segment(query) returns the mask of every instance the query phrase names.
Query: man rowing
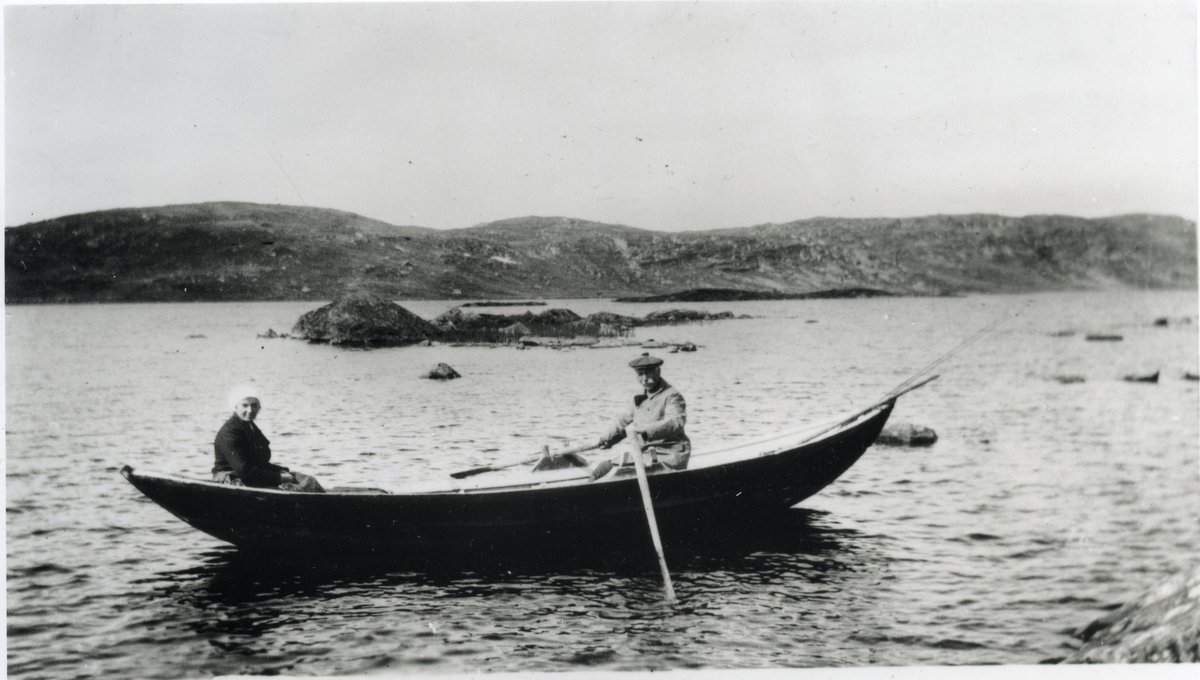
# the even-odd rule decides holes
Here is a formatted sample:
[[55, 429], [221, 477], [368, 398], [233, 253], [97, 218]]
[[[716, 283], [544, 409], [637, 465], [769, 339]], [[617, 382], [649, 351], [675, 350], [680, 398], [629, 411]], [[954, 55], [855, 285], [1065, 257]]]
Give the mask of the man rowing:
[[[642, 454], [648, 468], [658, 463], [675, 470], [685, 470], [691, 453], [690, 441], [684, 431], [686, 420], [686, 403], [680, 392], [661, 377], [662, 359], [644, 353], [629, 364], [643, 390], [643, 394], [635, 395], [629, 408], [614, 420], [607, 431], [599, 438], [598, 446], [606, 450], [629, 436], [636, 434], [642, 438]], [[627, 451], [618, 458], [599, 462], [590, 476], [591, 482], [609, 474], [617, 465], [634, 465]]]

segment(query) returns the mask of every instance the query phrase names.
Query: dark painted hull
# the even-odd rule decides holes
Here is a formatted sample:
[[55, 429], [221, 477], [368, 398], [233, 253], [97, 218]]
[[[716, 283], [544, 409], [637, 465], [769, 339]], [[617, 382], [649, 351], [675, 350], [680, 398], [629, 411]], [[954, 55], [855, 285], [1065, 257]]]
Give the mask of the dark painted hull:
[[[635, 476], [591, 483], [584, 480], [428, 493], [396, 494], [343, 493], [307, 494], [229, 486], [150, 473], [140, 474], [126, 466], [121, 473], [150, 499], [199, 530], [245, 549], [351, 550], [382, 554], [412, 554], [417, 551], [492, 552], [498, 550], [597, 550], [624, 543], [640, 546], [649, 541], [644, 510]], [[749, 453], [742, 459], [706, 464], [698, 454], [689, 470], [650, 475], [649, 482], [659, 524], [668, 546], [683, 540], [702, 540], [707, 527], [737, 525], [788, 508], [823, 489], [855, 463], [876, 438], [894, 407], [894, 400], [807, 443], [782, 450]]]

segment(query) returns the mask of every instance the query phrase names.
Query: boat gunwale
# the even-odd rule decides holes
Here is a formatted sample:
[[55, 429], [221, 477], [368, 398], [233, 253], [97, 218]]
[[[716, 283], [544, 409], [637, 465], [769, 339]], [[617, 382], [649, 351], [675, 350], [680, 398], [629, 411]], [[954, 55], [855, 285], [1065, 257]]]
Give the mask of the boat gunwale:
[[[351, 487], [352, 491], [338, 491], [336, 487], [323, 494], [315, 494], [274, 488], [234, 486], [209, 480], [188, 478], [154, 471], [139, 472], [129, 465], [124, 465], [119, 472], [132, 483], [132, 477], [153, 478], [178, 484], [211, 487], [236, 493], [255, 492], [281, 496], [326, 497], [401, 497], [485, 495], [526, 491], [557, 490], [590, 485], [626, 482], [636, 479], [629, 474], [588, 482], [587, 475], [578, 468], [570, 468], [560, 471], [560, 476], [549, 479], [497, 485], [461, 487], [459, 482], [452, 480], [445, 482], [440, 480], [416, 483], [426, 485], [436, 484], [440, 487], [430, 490]], [[890, 400], [849, 418], [832, 419], [787, 433], [715, 450], [694, 454], [690, 460], [709, 458], [684, 470], [663, 469], [647, 473], [651, 477], [679, 474], [703, 470], [786, 454], [800, 448], [814, 446], [854, 428], [891, 406], [894, 401]], [[755, 453], [755, 449], [762, 449], [764, 444], [778, 441], [782, 442]], [[740, 451], [747, 451], [745, 455], [735, 456], [730, 455]], [[813, 430], [818, 432], [816, 436], [809, 435]]]

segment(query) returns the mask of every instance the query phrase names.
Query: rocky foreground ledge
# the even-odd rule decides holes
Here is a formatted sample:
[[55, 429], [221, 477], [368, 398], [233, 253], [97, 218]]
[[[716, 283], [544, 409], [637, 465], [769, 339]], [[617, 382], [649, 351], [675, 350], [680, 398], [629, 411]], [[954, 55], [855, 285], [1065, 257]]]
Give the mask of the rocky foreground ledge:
[[1061, 662], [1068, 664], [1113, 663], [1200, 663], [1200, 564], [1187, 572], [1181, 573], [1161, 582], [1136, 599], [1079, 630], [1070, 632], [1083, 641], [1083, 646]]
[[691, 310], [667, 310], [652, 312], [641, 318], [602, 312], [583, 317], [567, 309], [548, 309], [537, 314], [528, 311], [519, 315], [490, 314], [454, 307], [431, 321], [426, 321], [392, 301], [367, 294], [352, 294], [301, 316], [289, 334], [282, 336], [270, 331], [262, 337], [288, 337], [338, 345], [369, 348], [402, 346], [433, 342], [485, 344], [552, 345], [550, 340], [616, 338], [629, 336], [633, 328], [735, 318], [732, 312], [710, 313]]

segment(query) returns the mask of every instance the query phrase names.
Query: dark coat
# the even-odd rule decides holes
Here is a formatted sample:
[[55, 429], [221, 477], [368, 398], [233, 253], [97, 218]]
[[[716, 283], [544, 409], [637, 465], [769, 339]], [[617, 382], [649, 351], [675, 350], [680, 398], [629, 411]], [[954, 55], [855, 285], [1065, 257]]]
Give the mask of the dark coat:
[[217, 434], [214, 442], [215, 458], [213, 473], [230, 472], [239, 477], [246, 486], [257, 487], [277, 487], [281, 482], [280, 473], [289, 469], [270, 463], [271, 454], [269, 441], [257, 426], [251, 422], [243, 421], [234, 415], [226, 421]]

